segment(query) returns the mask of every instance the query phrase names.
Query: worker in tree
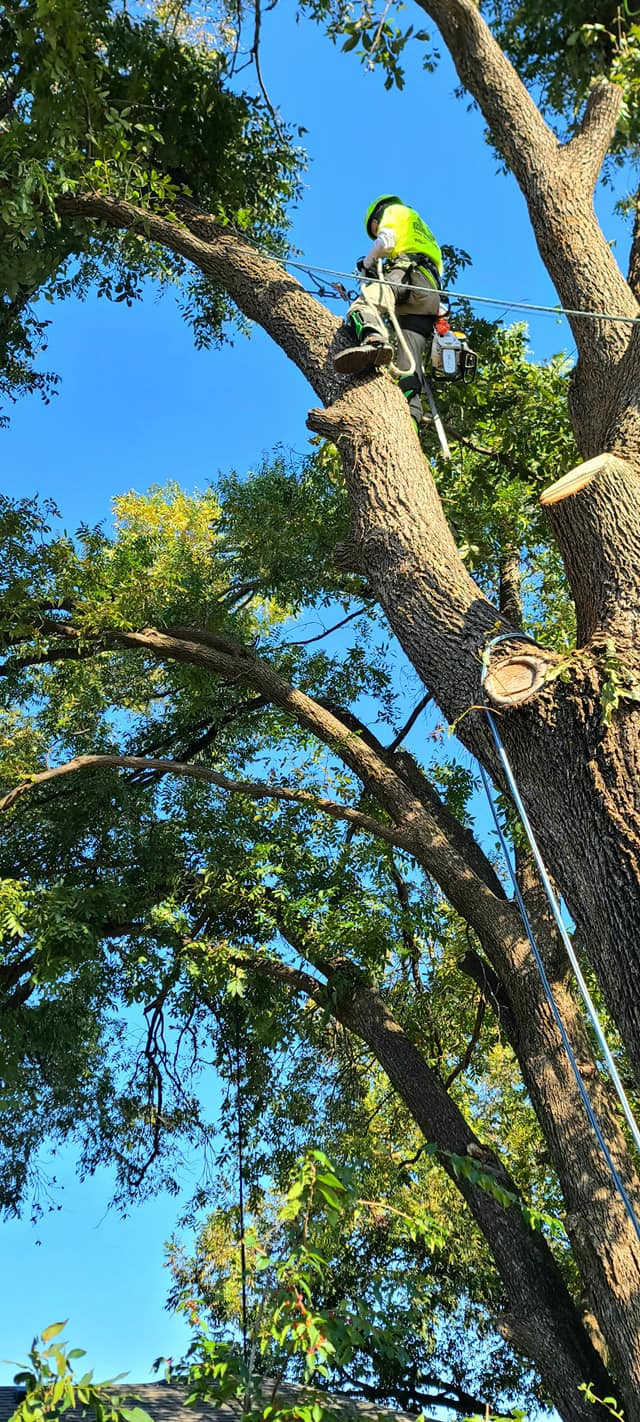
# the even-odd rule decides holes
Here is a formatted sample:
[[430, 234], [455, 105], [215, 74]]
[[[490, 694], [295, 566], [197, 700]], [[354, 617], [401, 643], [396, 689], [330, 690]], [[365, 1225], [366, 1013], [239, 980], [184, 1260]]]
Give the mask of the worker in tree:
[[[417, 424], [422, 420], [423, 358], [430, 347], [436, 317], [448, 308], [441, 302], [439, 291], [442, 269], [441, 251], [431, 231], [416, 211], [404, 205], [398, 196], [387, 195], [379, 198], [368, 208], [365, 219], [366, 230], [373, 243], [369, 251], [357, 264], [358, 273], [374, 282], [378, 273], [378, 262], [382, 259], [384, 279], [393, 291], [396, 317], [411, 355], [414, 370], [398, 381], [408, 400], [411, 413]], [[376, 287], [364, 284], [360, 295], [347, 311], [346, 326], [356, 343], [340, 351], [335, 358], [334, 367], [340, 373], [367, 373], [392, 361], [393, 353], [388, 330], [375, 302]], [[405, 353], [399, 351], [398, 368], [410, 370]]]

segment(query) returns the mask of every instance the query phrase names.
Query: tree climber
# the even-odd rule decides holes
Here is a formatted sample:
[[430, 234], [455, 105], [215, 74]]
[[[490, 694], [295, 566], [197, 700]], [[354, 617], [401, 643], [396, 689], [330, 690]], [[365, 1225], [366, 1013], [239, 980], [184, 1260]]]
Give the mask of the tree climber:
[[[370, 251], [357, 262], [357, 270], [365, 278], [375, 281], [378, 261], [383, 260], [384, 279], [393, 289], [396, 317], [411, 355], [414, 368], [411, 372], [404, 351], [398, 353], [399, 369], [408, 369], [408, 374], [399, 379], [399, 384], [408, 401], [411, 414], [418, 425], [422, 421], [423, 359], [430, 348], [436, 317], [448, 309], [440, 300], [439, 290], [442, 270], [441, 251], [432, 233], [417, 211], [405, 206], [397, 196], [388, 195], [379, 198], [368, 208], [365, 218], [366, 231], [373, 241]], [[338, 373], [366, 373], [391, 362], [393, 353], [388, 330], [375, 302], [376, 286], [364, 284], [360, 295], [348, 309], [345, 324], [350, 336], [355, 335], [357, 343], [339, 352], [333, 361]]]

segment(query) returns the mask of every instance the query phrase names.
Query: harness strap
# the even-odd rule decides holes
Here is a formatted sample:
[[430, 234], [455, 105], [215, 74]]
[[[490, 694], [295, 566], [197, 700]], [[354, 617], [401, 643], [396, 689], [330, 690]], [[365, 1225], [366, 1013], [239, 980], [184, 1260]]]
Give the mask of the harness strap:
[[410, 252], [401, 254], [397, 259], [389, 258], [389, 263], [400, 266], [407, 264], [409, 268], [415, 265], [432, 283], [439, 291], [441, 278], [440, 273], [435, 263], [426, 253]]

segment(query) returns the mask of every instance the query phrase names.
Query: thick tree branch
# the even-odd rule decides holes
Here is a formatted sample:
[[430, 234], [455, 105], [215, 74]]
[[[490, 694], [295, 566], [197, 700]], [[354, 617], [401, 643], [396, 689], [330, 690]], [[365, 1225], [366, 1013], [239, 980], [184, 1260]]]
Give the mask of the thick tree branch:
[[6, 810], [31, 789], [79, 771], [111, 767], [173, 775], [180, 778], [189, 778], [213, 785], [228, 792], [254, 799], [272, 799], [309, 806], [333, 818], [347, 821], [356, 827], [374, 834], [397, 847], [405, 847], [401, 833], [352, 808], [302, 790], [294, 790], [289, 787], [259, 782], [233, 780], [202, 765], [130, 755], [97, 754], [78, 756], [61, 765], [34, 775], [14, 788], [0, 799], [0, 812]]
[[[529, 1352], [535, 1359], [555, 1399], [562, 1398], [568, 1420], [586, 1422], [587, 1414], [577, 1391], [586, 1371], [608, 1385], [609, 1379], [569, 1297], [555, 1261], [541, 1234], [532, 1232], [515, 1204], [507, 1208], [456, 1170], [455, 1157], [477, 1154], [517, 1200], [517, 1188], [495, 1155], [478, 1140], [449, 1096], [436, 1073], [429, 1067], [378, 994], [367, 987], [357, 970], [340, 967], [328, 984], [332, 1011], [340, 1023], [363, 1040], [372, 1051], [425, 1137], [436, 1146], [441, 1164], [462, 1194], [491, 1249], [514, 1314], [528, 1318]], [[252, 971], [292, 983], [294, 970], [280, 964], [276, 973], [271, 959], [246, 957], [245, 963]], [[288, 927], [284, 932], [296, 952], [302, 952], [308, 961], [316, 961], [316, 950]], [[316, 1000], [325, 998], [322, 989], [310, 988], [306, 973], [302, 989]], [[554, 1338], [554, 1349], [548, 1349], [548, 1337]]]
[[[637, 317], [638, 306], [598, 225], [593, 210], [593, 188], [613, 130], [619, 97], [606, 80], [595, 85], [586, 106], [580, 133], [563, 148], [555, 138], [509, 60], [496, 43], [474, 0], [416, 0], [417, 5], [433, 19], [447, 44], [462, 83], [479, 104], [497, 148], [503, 154], [526, 199], [540, 254], [566, 308], [581, 310], [608, 311], [622, 316]], [[621, 358], [629, 343], [631, 328], [612, 329], [607, 323], [569, 318], [578, 349], [592, 378], [597, 366], [602, 386], [613, 360]], [[613, 446], [606, 441], [607, 412], [586, 393], [582, 399], [581, 372], [574, 378], [575, 400], [580, 403], [580, 425], [576, 432], [584, 458]]]
[[640, 473], [636, 466], [610, 455], [603, 455], [578, 466], [544, 491], [541, 500], [565, 563], [576, 608], [578, 642], [581, 646], [596, 633], [635, 642], [640, 612]]
[[600, 77], [592, 83], [577, 134], [565, 145], [564, 153], [573, 171], [579, 173], [579, 180], [585, 189], [594, 190], [605, 158], [615, 133], [624, 94], [620, 86]]
[[338, 320], [312, 296], [273, 258], [267, 257], [237, 236], [228, 227], [219, 227], [210, 216], [187, 204], [180, 208], [180, 221], [172, 220], [122, 199], [95, 193], [59, 197], [56, 203], [58, 214], [105, 224], [115, 230], [136, 231], [190, 261], [207, 276], [225, 288], [244, 314], [263, 328], [297, 365], [321, 398], [330, 400], [344, 385], [344, 381], [335, 376], [329, 352], [340, 326]]
[[519, 548], [502, 548], [499, 561], [499, 606], [502, 613], [510, 622], [518, 626], [522, 623], [521, 578]]
[[[395, 843], [409, 850], [438, 882], [465, 919], [472, 921], [481, 938], [489, 935], [493, 942], [520, 940], [521, 935], [517, 916], [502, 895], [494, 874], [487, 862], [487, 882], [471, 867], [465, 845], [449, 839], [447, 831], [457, 825], [460, 836], [472, 839], [441, 804], [431, 786], [432, 805], [427, 807], [401, 776], [373, 747], [370, 742], [311, 697], [291, 686], [259, 654], [223, 635], [177, 625], [163, 633], [152, 627], [140, 631], [102, 630], [101, 643], [108, 642], [146, 651], [159, 660], [175, 659], [252, 687], [328, 745], [361, 780], [397, 825]], [[77, 641], [78, 630], [66, 624], [62, 636]], [[60, 624], [54, 622], [50, 629], [45, 621], [43, 629], [61, 634]], [[480, 869], [486, 863], [480, 847], [476, 846]], [[435, 813], [448, 824], [446, 830], [436, 820]], [[488, 886], [492, 879], [499, 893]]]

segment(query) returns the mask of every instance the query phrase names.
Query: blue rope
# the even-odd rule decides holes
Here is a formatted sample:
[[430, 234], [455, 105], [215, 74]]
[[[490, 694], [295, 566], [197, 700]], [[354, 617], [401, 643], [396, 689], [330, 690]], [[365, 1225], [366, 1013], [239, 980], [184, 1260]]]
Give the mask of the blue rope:
[[[576, 978], [588, 1015], [607, 1064], [608, 1070], [636, 1146], [640, 1151], [640, 1131], [634, 1117], [572, 945], [561, 916], [559, 904], [556, 899], [492, 712], [485, 703], [484, 709], [498, 754], [515, 807], [523, 825], [540, 874], [549, 904]], [[544, 964], [538, 949], [494, 801], [488, 776], [480, 764], [481, 775], [518, 906], [544, 991], [555, 1020], [592, 1128], [605, 1158], [612, 1179], [640, 1242], [640, 1224], [595, 1115], [549, 982]], [[487, 644], [487, 652], [500, 641], [524, 639], [526, 634], [502, 634]], [[481, 680], [483, 690], [489, 661], [485, 655]]]

